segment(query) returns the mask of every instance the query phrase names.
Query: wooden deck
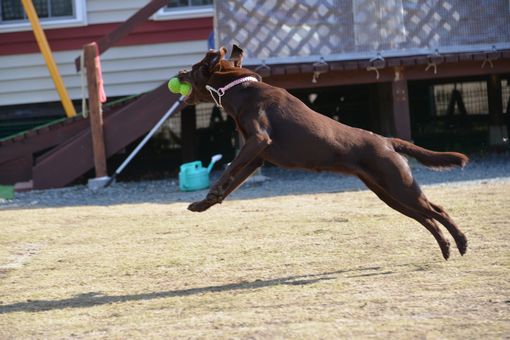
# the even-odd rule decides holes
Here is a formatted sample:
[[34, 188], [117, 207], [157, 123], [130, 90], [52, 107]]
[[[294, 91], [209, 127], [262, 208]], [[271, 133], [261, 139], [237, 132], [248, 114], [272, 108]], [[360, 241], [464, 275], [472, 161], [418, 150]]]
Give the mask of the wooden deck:
[[[32, 130], [22, 135], [0, 142], [0, 184], [14, 184], [20, 182], [33, 181], [33, 189], [40, 189], [53, 188], [66, 186], [89, 170], [93, 168], [92, 145], [89, 120], [80, 117], [76, 117], [57, 124], [38, 129]], [[179, 97], [168, 92], [166, 82], [152, 91], [147, 93], [126, 106], [105, 115], [104, 120], [104, 126], [105, 142], [107, 157], [111, 156], [149, 131]]]

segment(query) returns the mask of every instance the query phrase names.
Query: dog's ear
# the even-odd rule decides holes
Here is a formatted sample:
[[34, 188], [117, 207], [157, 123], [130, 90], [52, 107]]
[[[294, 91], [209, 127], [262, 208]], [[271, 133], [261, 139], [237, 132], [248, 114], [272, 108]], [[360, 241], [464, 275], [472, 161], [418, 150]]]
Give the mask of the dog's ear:
[[218, 65], [220, 61], [224, 59], [225, 53], [226, 55], [227, 51], [225, 47], [221, 47], [218, 51], [210, 50], [207, 54], [207, 61], [206, 61], [209, 67], [209, 71], [213, 73], [214, 68]]
[[235, 67], [242, 67], [243, 58], [244, 58], [244, 50], [235, 44], [233, 44], [232, 51], [229, 59], [232, 61]]

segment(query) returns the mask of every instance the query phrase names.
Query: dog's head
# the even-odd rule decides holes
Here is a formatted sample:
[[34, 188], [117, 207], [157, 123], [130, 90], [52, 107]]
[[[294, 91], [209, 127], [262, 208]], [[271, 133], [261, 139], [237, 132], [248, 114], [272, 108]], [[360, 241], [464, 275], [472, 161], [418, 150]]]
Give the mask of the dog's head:
[[212, 98], [206, 87], [213, 75], [218, 72], [226, 72], [238, 70], [242, 67], [243, 54], [243, 50], [236, 45], [234, 45], [229, 59], [224, 59], [227, 52], [226, 48], [222, 47], [218, 50], [209, 50], [203, 59], [192, 66], [191, 70], [183, 70], [179, 72], [178, 79], [182, 82], [187, 82], [191, 84], [192, 90], [190, 94], [186, 99], [186, 103], [191, 104], [195, 104], [203, 102], [213, 102]]

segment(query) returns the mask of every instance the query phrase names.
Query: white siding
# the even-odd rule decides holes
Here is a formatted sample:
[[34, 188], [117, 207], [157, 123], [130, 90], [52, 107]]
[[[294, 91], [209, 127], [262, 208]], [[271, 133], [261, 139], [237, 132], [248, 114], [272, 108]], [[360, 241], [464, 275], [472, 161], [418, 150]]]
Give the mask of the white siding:
[[[111, 49], [101, 56], [101, 61], [106, 94], [111, 97], [135, 94], [151, 90], [175, 74], [181, 69], [188, 67], [202, 58], [207, 48], [207, 41], [198, 41], [117, 47]], [[7, 56], [0, 56], [0, 106], [18, 104], [58, 101], [59, 99], [41, 53]], [[77, 50], [73, 51], [55, 52], [54, 56], [61, 75], [72, 99], [81, 99], [81, 81], [79, 73], [75, 72], [74, 60], [81, 52]]]
[[117, 22], [121, 22], [127, 19], [137, 11], [147, 4], [150, 0], [125, 0], [121, 1], [115, 0], [86, 0], [87, 21], [89, 25], [94, 24]]

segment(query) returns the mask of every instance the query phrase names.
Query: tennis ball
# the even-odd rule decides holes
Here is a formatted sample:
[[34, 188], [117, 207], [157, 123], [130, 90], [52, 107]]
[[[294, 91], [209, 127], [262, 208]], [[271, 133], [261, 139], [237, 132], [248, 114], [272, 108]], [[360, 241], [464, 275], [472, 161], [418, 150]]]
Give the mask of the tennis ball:
[[181, 85], [181, 84], [178, 78], [174, 77], [169, 80], [168, 85], [169, 90], [173, 93], [179, 93]]
[[179, 92], [184, 96], [188, 96], [191, 92], [191, 84], [187, 83], [181, 83], [180, 87], [180, 91]]

